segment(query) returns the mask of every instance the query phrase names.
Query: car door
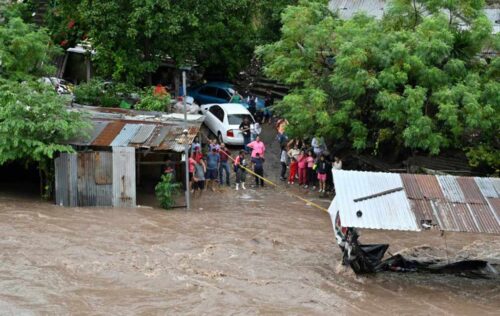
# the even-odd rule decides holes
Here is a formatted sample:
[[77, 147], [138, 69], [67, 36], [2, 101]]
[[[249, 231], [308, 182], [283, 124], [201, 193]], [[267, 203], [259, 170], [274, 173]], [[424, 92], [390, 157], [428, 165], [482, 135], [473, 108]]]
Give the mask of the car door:
[[[207, 119], [205, 120], [209, 128], [213, 133], [217, 134], [217, 132], [221, 130], [223, 118], [223, 110], [217, 105], [212, 105], [207, 112]], [[222, 116], [222, 121], [221, 118], [221, 114]]]
[[210, 86], [205, 86], [199, 90], [199, 94], [198, 98], [200, 103], [202, 104], [215, 103], [221, 103], [219, 102], [218, 101], [217, 94], [218, 90], [216, 87]]
[[218, 99], [220, 99], [219, 103], [228, 103], [230, 101], [231, 97], [231, 95], [224, 89], [218, 88], [217, 95]]

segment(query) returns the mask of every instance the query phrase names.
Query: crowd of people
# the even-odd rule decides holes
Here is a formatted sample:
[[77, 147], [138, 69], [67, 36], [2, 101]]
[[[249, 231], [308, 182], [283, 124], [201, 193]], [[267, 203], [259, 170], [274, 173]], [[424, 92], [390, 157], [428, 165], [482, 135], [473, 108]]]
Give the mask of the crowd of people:
[[[265, 187], [264, 172], [266, 161], [266, 146], [261, 138], [262, 126], [267, 122], [271, 123], [270, 114], [263, 109], [258, 109], [258, 101], [255, 97], [249, 96], [247, 102], [256, 121], [252, 123], [248, 118], [244, 118], [239, 127], [244, 139], [244, 148], [233, 157], [230, 151], [223, 143], [219, 144], [216, 138], [208, 139], [206, 150], [202, 150], [198, 137], [193, 142], [189, 159], [189, 172], [190, 188], [194, 194], [201, 195], [204, 190], [210, 190], [215, 191], [217, 186], [224, 186], [231, 187], [231, 173], [235, 173], [235, 190], [246, 189], [247, 171], [251, 170], [255, 180], [254, 188]], [[313, 191], [317, 189], [319, 193], [333, 192], [333, 182], [332, 171], [342, 169], [342, 162], [340, 158], [332, 155], [328, 152], [323, 138], [315, 137], [309, 142], [299, 139], [289, 140], [285, 133], [287, 120], [278, 120], [275, 126], [277, 133], [276, 141], [279, 142], [281, 150], [279, 155], [280, 169], [279, 175], [281, 180], [290, 185], [297, 185]], [[268, 97], [265, 98], [265, 108], [273, 101]]]

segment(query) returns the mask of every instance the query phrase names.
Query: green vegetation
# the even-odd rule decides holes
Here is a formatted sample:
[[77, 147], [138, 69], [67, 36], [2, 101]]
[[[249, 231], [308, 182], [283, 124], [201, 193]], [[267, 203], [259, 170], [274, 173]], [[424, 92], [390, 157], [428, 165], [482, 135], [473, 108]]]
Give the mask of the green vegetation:
[[[381, 21], [361, 14], [348, 21], [343, 21], [327, 9], [326, 1], [300, 1], [299, 5], [286, 8], [282, 17], [283, 26], [280, 41], [256, 49], [265, 62], [265, 74], [294, 87], [277, 108], [290, 122], [288, 131], [292, 137], [306, 135], [319, 135], [338, 143], [346, 143], [351, 149], [373, 153], [394, 152], [406, 155], [419, 151], [435, 155], [446, 149], [457, 149], [466, 151], [472, 166], [487, 165], [494, 170], [500, 169], [499, 141], [500, 129], [500, 57], [484, 58], [479, 55], [485, 47], [500, 48], [500, 38], [492, 36], [490, 23], [482, 13], [482, 1], [416, 1], [398, 0], [392, 2], [390, 9]], [[466, 20], [470, 27], [464, 29], [458, 24]]]
[[97, 53], [94, 57], [94, 64], [99, 75], [117, 82], [151, 85], [150, 74], [158, 69], [160, 64], [170, 58], [179, 63], [196, 63], [206, 70], [213, 70], [227, 76], [234, 76], [249, 63], [253, 54], [255, 45], [279, 38], [280, 14], [286, 5], [296, 3], [296, 0], [252, 0], [172, 1], [150, 0], [142, 1], [122, 0], [102, 1], [80, 0], [60, 0], [52, 7], [48, 15], [48, 26], [55, 41], [65, 48], [84, 39], [89, 39]]
[[171, 99], [169, 94], [161, 95], [154, 95], [154, 88], [146, 88], [141, 94], [141, 98], [139, 102], [134, 107], [139, 110], [152, 111], [167, 111], [170, 105]]
[[15, 160], [38, 164], [44, 181], [45, 195], [50, 195], [50, 191], [52, 179], [50, 175], [51, 166], [49, 162], [57, 152], [73, 152], [72, 148], [64, 144], [66, 140], [80, 135], [89, 124], [77, 112], [67, 112], [66, 105], [69, 101], [58, 95], [51, 86], [40, 82], [38, 77], [49, 73], [54, 70], [50, 65], [51, 58], [59, 51], [51, 43], [50, 38], [46, 31], [25, 23], [17, 15], [18, 9], [14, 6], [14, 10], [8, 12], [0, 23], [0, 165]]
[[159, 201], [162, 208], [167, 209], [172, 209], [175, 205], [174, 196], [178, 191], [180, 187], [180, 183], [174, 183], [173, 181], [172, 174], [168, 173], [163, 175], [160, 182], [156, 185], [155, 190], [156, 196]]

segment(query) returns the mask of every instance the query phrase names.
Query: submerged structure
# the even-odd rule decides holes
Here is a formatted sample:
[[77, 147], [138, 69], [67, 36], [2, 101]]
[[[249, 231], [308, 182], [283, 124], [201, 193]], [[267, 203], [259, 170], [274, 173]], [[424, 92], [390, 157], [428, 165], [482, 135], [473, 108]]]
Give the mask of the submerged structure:
[[69, 141], [77, 153], [63, 153], [55, 159], [55, 193], [56, 204], [69, 207], [84, 206], [92, 206], [135, 207], [137, 203], [137, 186], [150, 182], [153, 188], [167, 167], [177, 175], [176, 180], [182, 181], [184, 146], [190, 146], [199, 132], [204, 117], [200, 115], [188, 115], [187, 130], [184, 125], [183, 115], [136, 111], [120, 109], [89, 107], [78, 107], [73, 110], [86, 112], [91, 117], [92, 127], [87, 136]]
[[[492, 234], [500, 234], [500, 178], [460, 177], [445, 175], [420, 175], [336, 170], [333, 175], [336, 195], [328, 210], [332, 220], [337, 241], [344, 254], [344, 263], [351, 266], [356, 273], [367, 273], [399, 268], [403, 269], [416, 268], [414, 264], [410, 264], [402, 258], [391, 258], [381, 261], [388, 247], [388, 244], [363, 245], [359, 240], [358, 229], [374, 229], [412, 231], [416, 232], [430, 230]], [[455, 263], [458, 267], [468, 265], [464, 263]]]

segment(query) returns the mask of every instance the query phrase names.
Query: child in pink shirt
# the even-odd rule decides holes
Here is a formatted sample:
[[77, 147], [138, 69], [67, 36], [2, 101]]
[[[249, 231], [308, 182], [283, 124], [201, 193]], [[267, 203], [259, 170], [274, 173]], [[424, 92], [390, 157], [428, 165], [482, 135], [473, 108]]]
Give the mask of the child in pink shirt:
[[314, 186], [315, 183], [314, 178], [314, 169], [313, 169], [315, 162], [312, 151], [308, 151], [308, 154], [306, 160], [306, 177], [307, 175], [306, 181], [305, 188], [308, 188], [310, 186]]
[[306, 162], [307, 156], [302, 149], [297, 159], [298, 163], [298, 171], [299, 181], [299, 185], [305, 185], [306, 183], [306, 176], [307, 160]]

